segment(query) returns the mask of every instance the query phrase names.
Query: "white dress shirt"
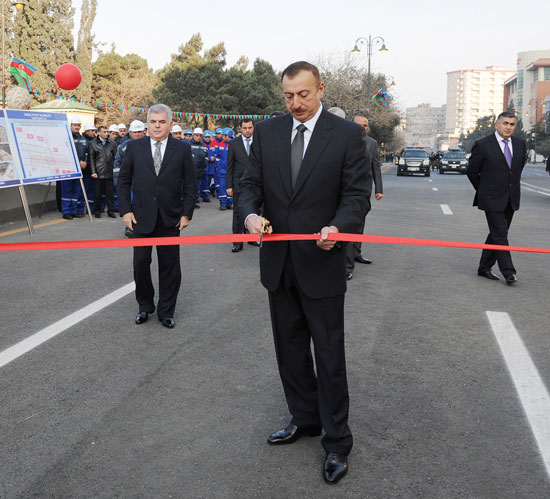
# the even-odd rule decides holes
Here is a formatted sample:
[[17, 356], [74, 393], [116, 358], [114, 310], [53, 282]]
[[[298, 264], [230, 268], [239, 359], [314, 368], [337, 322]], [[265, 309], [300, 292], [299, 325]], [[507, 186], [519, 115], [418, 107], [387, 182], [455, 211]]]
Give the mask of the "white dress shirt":
[[[503, 153], [504, 155], [504, 141], [505, 140], [496, 130], [495, 132], [495, 136], [498, 142]], [[508, 140], [508, 146], [512, 156], [513, 158], [513, 149], [511, 137]]]
[[[161, 143], [160, 150], [161, 148], [161, 162], [162, 162], [166, 148], [167, 143], [168, 139], [168, 135], [164, 140], [160, 141]], [[158, 141], [152, 138], [151, 139], [151, 147], [152, 157], [154, 158], [155, 151], [156, 149], [155, 145]]]
[[247, 150], [248, 154], [251, 149], [252, 144], [253, 140], [253, 138], [252, 136], [249, 138], [248, 139], [243, 136], [245, 135], [241, 135], [243, 142], [243, 144], [246, 152], [247, 148], [247, 139], [249, 142], [249, 150], [248, 152]]
[[301, 124], [305, 125], [307, 129], [303, 132], [304, 138], [304, 146], [302, 159], [304, 157], [311, 137], [317, 121], [322, 111], [323, 107], [324, 106], [320, 105], [318, 110], [314, 116], [307, 121], [302, 123], [293, 117], [293, 125], [291, 137], [291, 144], [294, 139], [296, 135], [297, 131], [297, 127]]

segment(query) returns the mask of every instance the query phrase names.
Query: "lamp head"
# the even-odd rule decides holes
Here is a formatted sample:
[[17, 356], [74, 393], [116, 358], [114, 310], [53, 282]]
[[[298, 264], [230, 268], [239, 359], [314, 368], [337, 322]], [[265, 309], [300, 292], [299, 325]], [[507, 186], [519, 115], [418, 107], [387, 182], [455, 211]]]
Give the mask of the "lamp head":
[[352, 53], [356, 54], [360, 52], [360, 49], [359, 49], [357, 44], [355, 44], [354, 49], [353, 47]]
[[387, 46], [386, 48], [385, 43], [383, 43], [381, 48], [378, 50], [381, 52], [386, 52], [390, 49], [387, 49]]
[[22, 10], [25, 5], [25, 2], [23, 1], [13, 1], [12, 4], [13, 5], [19, 10]]

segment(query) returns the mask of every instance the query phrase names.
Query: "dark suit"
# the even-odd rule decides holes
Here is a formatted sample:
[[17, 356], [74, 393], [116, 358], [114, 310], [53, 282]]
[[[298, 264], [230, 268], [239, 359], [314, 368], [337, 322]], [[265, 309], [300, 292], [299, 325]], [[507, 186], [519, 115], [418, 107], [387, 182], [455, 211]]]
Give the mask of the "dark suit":
[[[298, 426], [322, 425], [325, 431], [322, 443], [326, 451], [347, 455], [352, 447], [352, 437], [347, 422], [349, 402], [344, 353], [344, 331], [345, 255], [340, 244], [330, 251], [321, 250], [314, 241], [265, 242], [260, 251], [261, 281], [269, 292], [270, 306], [276, 353], [283, 386], [293, 423]], [[342, 232], [357, 232], [367, 211], [368, 197], [367, 166], [360, 126], [322, 110], [312, 134], [293, 189], [291, 181], [290, 153], [293, 121], [289, 114], [256, 124], [250, 159], [251, 163], [242, 180], [240, 213], [243, 218], [252, 213], [259, 214], [262, 203], [264, 216], [271, 222], [274, 233], [318, 233], [322, 227], [334, 225]], [[317, 377], [314, 372], [310, 343], [312, 339], [315, 349]]]
[[[118, 183], [120, 215], [133, 212], [137, 222], [134, 226], [134, 234], [138, 237], [170, 237], [179, 235], [178, 223], [183, 215], [191, 219], [195, 205], [196, 189], [195, 172], [189, 144], [169, 137], [158, 176], [156, 175], [153, 161], [150, 136], [128, 142], [123, 162], [121, 166]], [[179, 255], [179, 246], [158, 246], [157, 250], [159, 269], [159, 295], [157, 314], [159, 318], [172, 318], [181, 281], [181, 273]], [[152, 313], [155, 309], [153, 300], [154, 294], [150, 268], [152, 247], [134, 247], [134, 277], [136, 284], [136, 296], [140, 312]], [[181, 187], [183, 181], [184, 197], [182, 204], [181, 197]]]
[[[520, 180], [522, 171], [526, 162], [526, 144], [524, 140], [511, 136], [513, 157], [510, 169], [495, 134], [491, 134], [477, 141], [473, 147], [467, 171], [467, 175], [476, 191], [473, 204], [485, 212], [490, 232], [485, 242], [487, 244], [508, 245], [508, 231], [513, 217], [513, 213], [519, 209], [520, 203]], [[499, 269], [505, 277], [516, 272], [509, 251], [483, 250], [478, 270], [482, 272], [489, 271], [498, 260]]]
[[[371, 207], [370, 201], [373, 183], [374, 183], [375, 193], [383, 193], [381, 166], [377, 141], [366, 134], [365, 134], [364, 138], [366, 150], [367, 160], [369, 166], [368, 171], [368, 179], [369, 189], [368, 193], [369, 201], [369, 212]], [[361, 256], [362, 243], [358, 242], [346, 243], [346, 272], [353, 272], [355, 265], [355, 258]], [[365, 220], [364, 219], [359, 233], [364, 234]]]
[[226, 175], [226, 189], [233, 188], [233, 222], [232, 231], [234, 234], [239, 233], [243, 233], [244, 228], [243, 221], [240, 216], [238, 207], [241, 187], [241, 180], [247, 167], [250, 163], [249, 155], [247, 154], [244, 142], [245, 138], [241, 136], [229, 142], [228, 147], [227, 172]]

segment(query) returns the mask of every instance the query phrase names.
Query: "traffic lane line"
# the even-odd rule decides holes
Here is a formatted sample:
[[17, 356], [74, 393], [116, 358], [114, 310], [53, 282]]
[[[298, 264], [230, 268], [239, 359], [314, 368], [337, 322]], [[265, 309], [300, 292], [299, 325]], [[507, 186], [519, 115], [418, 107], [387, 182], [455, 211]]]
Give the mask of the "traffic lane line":
[[131, 282], [107, 295], [60, 320], [12, 346], [0, 352], [0, 368], [6, 365], [68, 329], [78, 323], [122, 298], [135, 290], [135, 283]]
[[440, 206], [442, 210], [444, 215], [453, 215], [453, 213], [449, 206], [446, 204], [440, 204]]
[[431, 189], [434, 191], [438, 191], [438, 188], [434, 187]]
[[523, 181], [521, 181], [521, 184], [525, 190], [532, 192], [535, 192], [546, 196], [550, 196], [550, 189], [545, 188], [530, 184]]
[[487, 311], [486, 313], [520, 400], [532, 431], [548, 475], [550, 476], [550, 396], [518, 332], [514, 326], [509, 315], [504, 312]]
[[[48, 222], [47, 222], [40, 224], [34, 225], [34, 228], [41, 228], [67, 222], [67, 220], [65, 219], [58, 219]], [[27, 232], [28, 228], [27, 227], [23, 227], [23, 228], [16, 229], [8, 231], [2, 232], [0, 232], [0, 237], [3, 237], [23, 232]]]

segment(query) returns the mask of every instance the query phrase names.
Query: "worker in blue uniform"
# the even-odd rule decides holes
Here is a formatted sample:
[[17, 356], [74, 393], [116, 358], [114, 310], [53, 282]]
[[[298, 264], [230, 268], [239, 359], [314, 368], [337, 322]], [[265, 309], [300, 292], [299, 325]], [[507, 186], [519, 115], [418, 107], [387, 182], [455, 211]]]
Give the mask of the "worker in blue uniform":
[[201, 206], [199, 204], [200, 200], [202, 179], [209, 162], [209, 149], [203, 142], [203, 130], [198, 127], [194, 129], [191, 142], [190, 142], [197, 182], [196, 208]]
[[[85, 207], [84, 196], [82, 190], [80, 179], [69, 179], [61, 181], [61, 208], [64, 219], [71, 220], [74, 218], [82, 218], [84, 215]], [[73, 117], [70, 121], [70, 127], [80, 167], [83, 175], [87, 167], [86, 161], [87, 147], [87, 140], [80, 134], [80, 130], [82, 123], [80, 117]]]
[[227, 156], [228, 152], [228, 139], [232, 139], [234, 135], [233, 131], [229, 128], [224, 128], [222, 132], [223, 142], [218, 145], [218, 167], [219, 183], [218, 196], [220, 204], [220, 210], [224, 211], [232, 208], [232, 198], [227, 197], [226, 186]]

